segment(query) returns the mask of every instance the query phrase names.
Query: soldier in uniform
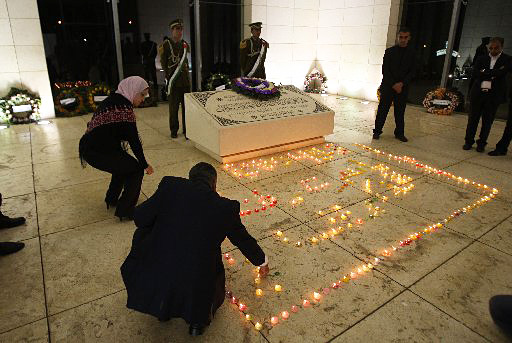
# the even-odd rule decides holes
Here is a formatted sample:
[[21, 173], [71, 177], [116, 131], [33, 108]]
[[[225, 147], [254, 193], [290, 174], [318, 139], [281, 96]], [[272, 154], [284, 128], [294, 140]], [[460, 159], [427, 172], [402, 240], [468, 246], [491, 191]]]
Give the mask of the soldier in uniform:
[[260, 38], [262, 23], [260, 22], [256, 22], [249, 25], [252, 34], [251, 38], [244, 39], [240, 44], [240, 52], [241, 74], [245, 77], [253, 77], [266, 79], [266, 76], [264, 64], [266, 56], [266, 53], [269, 47], [269, 43]]
[[169, 118], [169, 123], [171, 134], [171, 138], [177, 138], [179, 126], [178, 113], [180, 103], [182, 107], [182, 115], [183, 133], [186, 139], [185, 112], [184, 94], [190, 91], [190, 84], [188, 63], [187, 54], [190, 49], [189, 44], [182, 39], [183, 35], [183, 21], [180, 19], [176, 19], [169, 24], [171, 35], [170, 39], [164, 41], [161, 56], [161, 65], [165, 72], [166, 77], [167, 97], [168, 95], [170, 117]]

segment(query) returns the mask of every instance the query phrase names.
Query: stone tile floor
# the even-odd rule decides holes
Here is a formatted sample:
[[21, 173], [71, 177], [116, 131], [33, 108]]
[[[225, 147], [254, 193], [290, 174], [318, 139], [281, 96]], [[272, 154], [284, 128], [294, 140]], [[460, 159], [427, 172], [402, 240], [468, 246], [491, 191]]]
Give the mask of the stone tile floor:
[[[377, 104], [363, 104], [357, 100], [329, 96], [317, 97], [336, 112], [334, 133], [326, 138], [344, 150], [318, 162], [307, 159], [292, 159], [286, 153], [263, 157], [268, 161], [276, 161], [275, 171], [262, 171], [257, 178], [233, 177], [233, 168], [227, 169], [196, 149], [181, 137], [174, 141], [168, 137], [167, 106], [137, 110], [138, 124], [148, 161], [155, 167], [155, 175], [144, 177], [142, 202], [153, 193], [163, 175], [186, 176], [189, 168], [199, 161], [208, 161], [219, 168], [219, 193], [241, 201], [243, 211], [262, 205], [254, 201], [251, 189], [277, 197], [278, 206], [244, 216], [242, 220], [270, 257], [271, 275], [254, 286], [255, 273], [231, 242], [225, 241], [222, 249], [236, 260], [234, 265], [227, 264], [227, 285], [247, 306], [253, 320], [248, 322], [233, 304], [225, 303], [204, 335], [194, 339], [188, 336], [186, 324], [179, 318], [163, 324], [151, 317], [125, 309], [126, 295], [118, 269], [129, 249], [134, 228], [133, 223], [116, 221], [111, 210], [104, 209], [103, 198], [109, 176], [90, 167], [82, 170], [77, 155], [77, 143], [90, 116], [56, 119], [49, 126], [21, 125], [0, 131], [0, 190], [4, 196], [6, 214], [27, 216], [27, 224], [18, 228], [0, 231], [0, 241], [24, 240], [26, 248], [18, 253], [0, 259], [0, 342], [290, 342], [386, 342], [390, 341], [425, 342], [504, 342], [508, 339], [494, 326], [488, 313], [488, 299], [494, 294], [512, 294], [512, 157], [492, 157], [461, 149], [467, 117], [461, 115], [433, 116], [419, 108], [408, 107], [406, 115], [406, 134], [410, 141], [404, 144], [393, 138], [393, 116], [391, 111], [381, 140], [373, 141], [370, 136]], [[406, 247], [337, 289], [332, 289], [317, 302], [310, 296], [382, 254], [383, 249], [449, 215], [453, 210], [466, 206], [483, 196], [480, 190], [462, 183], [423, 172], [414, 166], [363, 149], [354, 143], [364, 144], [393, 154], [411, 156], [425, 163], [501, 190], [496, 199], [447, 224], [444, 228]], [[410, 177], [403, 186], [414, 184], [415, 188], [406, 194], [394, 195], [391, 183], [370, 167], [381, 164]], [[489, 150], [499, 140], [505, 124], [497, 120], [491, 132]], [[290, 318], [274, 326], [269, 325], [270, 318], [285, 310], [290, 312]], [[316, 192], [307, 192], [300, 180], [310, 178], [312, 187], [327, 182], [328, 186]], [[300, 150], [320, 155], [327, 150], [324, 145]], [[361, 172], [345, 180], [340, 180], [340, 170]], [[338, 230], [325, 240], [321, 235], [331, 228]], [[372, 220], [368, 208], [382, 208]], [[260, 332], [253, 329], [256, 320], [265, 324]], [[324, 215], [337, 204], [341, 212]], [[254, 295], [256, 286], [264, 291], [262, 298]], [[305, 298], [311, 301], [311, 307], [300, 306]], [[274, 284], [282, 284], [282, 292], [274, 292]], [[300, 305], [297, 313], [291, 313], [292, 304]], [[345, 220], [340, 216], [347, 211], [353, 213]]]

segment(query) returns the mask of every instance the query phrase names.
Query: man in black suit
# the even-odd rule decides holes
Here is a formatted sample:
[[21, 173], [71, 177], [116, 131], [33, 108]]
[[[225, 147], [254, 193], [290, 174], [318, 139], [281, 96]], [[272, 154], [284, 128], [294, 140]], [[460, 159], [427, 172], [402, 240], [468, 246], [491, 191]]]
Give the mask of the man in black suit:
[[408, 44], [411, 38], [410, 30], [406, 28], [401, 28], [398, 34], [398, 44], [385, 50], [383, 61], [382, 70], [383, 77], [380, 89], [380, 100], [375, 121], [375, 125], [373, 138], [378, 140], [382, 133], [382, 129], [385, 123], [388, 112], [392, 103], [394, 104], [394, 114], [396, 127], [394, 131], [395, 137], [404, 143], [408, 141], [404, 134], [404, 116], [409, 85], [415, 73], [416, 63], [416, 59], [415, 52]]
[[482, 120], [482, 125], [479, 138], [476, 142], [478, 152], [484, 152], [487, 141], [490, 131], [498, 106], [502, 103], [506, 102], [506, 75], [510, 68], [510, 57], [502, 52], [504, 42], [502, 38], [495, 37], [490, 40], [489, 53], [487, 56], [481, 56], [475, 64], [474, 71], [475, 81], [470, 92], [470, 99], [471, 107], [466, 132], [464, 150], [470, 150], [475, 141], [475, 136], [481, 116]]
[[[508, 148], [512, 140], [512, 89], [510, 90], [509, 111], [505, 129], [502, 137], [496, 146], [495, 150], [488, 153], [488, 155], [493, 156], [503, 156], [507, 154]], [[511, 68], [512, 70], [512, 65]]]
[[269, 270], [267, 258], [255, 239], [249, 234], [240, 219], [240, 202], [221, 197], [216, 191], [217, 176], [215, 168], [209, 164], [202, 162], [192, 167], [189, 173], [189, 179], [167, 176], [162, 179], [156, 192], [150, 198], [135, 209], [134, 220], [138, 228], [134, 234], [131, 252], [121, 267], [121, 271], [128, 295], [127, 307], [156, 317], [161, 321], [166, 321], [172, 318], [181, 317], [190, 325], [189, 331], [190, 335], [200, 335], [224, 300], [225, 296], [225, 273], [221, 255], [221, 244], [226, 237], [235, 245], [252, 264], [260, 267], [259, 272], [261, 277], [267, 276]]
[[150, 33], [144, 33], [145, 41], [141, 43], [140, 50], [142, 57], [142, 61], [144, 68], [144, 76], [147, 82], [152, 81], [152, 89], [151, 93], [152, 99], [155, 103], [158, 99], [158, 88], [156, 70], [155, 59], [158, 53], [158, 47], [156, 43], [150, 39]]
[[[489, 44], [490, 40], [491, 37], [482, 37], [481, 41], [481, 45], [478, 46], [475, 52], [471, 65], [474, 71], [474, 69], [476, 62], [481, 56], [487, 56], [488, 54], [488, 50], [487, 45]], [[470, 91], [475, 80], [474, 74], [472, 74], [469, 85], [469, 89]]]

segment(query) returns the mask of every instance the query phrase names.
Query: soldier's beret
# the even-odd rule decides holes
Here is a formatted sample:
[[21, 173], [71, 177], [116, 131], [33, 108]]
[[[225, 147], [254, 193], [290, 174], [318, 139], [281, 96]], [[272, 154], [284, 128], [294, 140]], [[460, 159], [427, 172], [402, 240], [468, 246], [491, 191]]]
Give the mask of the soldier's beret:
[[181, 26], [182, 27], [184, 26], [183, 21], [182, 19], [176, 19], [172, 21], [171, 21], [169, 25], [170, 29], [172, 29], [177, 26]]
[[252, 30], [252, 28], [261, 29], [262, 27], [262, 22], [256, 22], [249, 24], [249, 26]]

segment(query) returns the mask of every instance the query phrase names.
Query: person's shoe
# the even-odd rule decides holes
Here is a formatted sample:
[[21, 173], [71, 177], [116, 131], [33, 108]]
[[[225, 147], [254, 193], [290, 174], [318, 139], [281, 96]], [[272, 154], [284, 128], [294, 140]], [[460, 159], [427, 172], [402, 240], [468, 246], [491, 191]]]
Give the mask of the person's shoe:
[[11, 218], [7, 216], [3, 215], [0, 211], [0, 229], [9, 228], [13, 228], [22, 225], [27, 221], [24, 217], [19, 217]]
[[380, 138], [380, 134], [376, 133], [373, 134], [373, 139], [378, 140]]
[[21, 242], [0, 242], [0, 256], [3, 256], [11, 254], [19, 251], [24, 248], [25, 244]]
[[403, 135], [399, 136], [395, 136], [395, 138], [403, 142], [408, 142], [408, 139]]
[[171, 133], [171, 138], [177, 138], [178, 137], [177, 133]]
[[465, 143], [462, 148], [464, 149], [462, 150], [470, 150], [472, 148], [472, 144], [466, 143]]
[[482, 153], [485, 151], [485, 146], [477, 146], [476, 151]]
[[494, 150], [488, 153], [489, 156], [504, 156], [508, 153], [506, 151]]
[[200, 324], [191, 324], [189, 327], [189, 334], [192, 336], [199, 336], [203, 334], [205, 329], [205, 326]]
[[116, 214], [116, 218], [117, 216], [122, 223], [123, 220], [127, 221], [131, 221], [133, 220], [133, 216], [132, 215], [124, 216], [120, 216]]

